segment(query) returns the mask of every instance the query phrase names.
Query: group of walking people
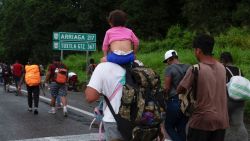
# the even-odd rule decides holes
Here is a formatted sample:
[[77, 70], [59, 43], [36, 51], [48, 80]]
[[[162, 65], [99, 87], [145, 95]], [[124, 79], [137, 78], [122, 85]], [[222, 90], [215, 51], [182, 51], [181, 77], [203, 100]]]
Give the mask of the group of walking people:
[[[232, 55], [228, 52], [223, 52], [220, 57], [219, 61], [213, 57], [214, 38], [207, 34], [198, 34], [193, 40], [194, 55], [198, 61], [198, 69], [197, 80], [195, 78], [192, 65], [182, 64], [176, 50], [169, 50], [165, 53], [163, 62], [167, 65], [165, 70], [164, 81], [165, 104], [166, 118], [164, 119], [165, 129], [169, 137], [173, 141], [225, 141], [248, 141], [248, 135], [243, 120], [244, 101], [237, 102], [230, 99], [227, 93], [226, 85], [232, 76], [228, 71], [232, 71], [235, 76], [243, 73], [231, 63], [233, 62]], [[97, 100], [103, 95], [107, 97], [111, 97], [110, 102], [116, 114], [118, 113], [121, 104], [122, 90], [116, 87], [125, 80], [126, 71], [122, 66], [133, 63], [136, 58], [136, 53], [138, 49], [139, 40], [131, 30], [125, 27], [126, 15], [122, 10], [115, 10], [110, 13], [108, 21], [111, 27], [106, 33], [103, 44], [104, 57], [101, 58], [101, 62], [94, 71], [85, 91], [85, 95], [88, 102], [93, 102]], [[125, 140], [117, 128], [117, 124], [107, 105], [103, 110], [104, 115], [103, 120], [105, 132], [106, 141], [119, 140]], [[196, 98], [195, 109], [190, 117], [185, 116], [180, 109], [180, 105], [179, 94], [183, 94], [192, 89], [195, 80], [197, 85], [194, 91], [196, 91]], [[114, 97], [114, 92], [116, 93]]]
[[[16, 95], [22, 95], [21, 92], [22, 84], [25, 83], [26, 85], [28, 101], [28, 111], [34, 113], [34, 115], [38, 115], [39, 97], [41, 88], [43, 89], [42, 91], [44, 92], [44, 86], [45, 86], [50, 90], [51, 96], [51, 110], [49, 110], [49, 113], [54, 114], [56, 113], [56, 107], [55, 109], [56, 101], [57, 98], [57, 107], [61, 107], [61, 103], [62, 105], [63, 110], [63, 114], [66, 118], [67, 116], [67, 101], [66, 97], [67, 93], [66, 83], [68, 82], [68, 70], [66, 66], [61, 62], [60, 57], [56, 56], [53, 58], [53, 62], [49, 65], [46, 75], [45, 80], [42, 79], [42, 75], [44, 74], [44, 70], [42, 66], [35, 63], [31, 60], [33, 59], [28, 59], [27, 64], [25, 65], [20, 64], [18, 60], [13, 64], [14, 65], [9, 66], [8, 73], [5, 73], [5, 68], [8, 68], [8, 66], [2, 63], [0, 65], [3, 73], [2, 77], [5, 79], [3, 79], [4, 85], [4, 89], [5, 87], [7, 92], [9, 89], [8, 85], [13, 84], [9, 82], [12, 75], [16, 88]], [[73, 76], [77, 74], [69, 74]]]
[[[18, 86], [18, 84], [20, 81], [23, 71], [23, 65], [18, 62], [20, 61], [16, 60], [14, 64], [10, 65], [6, 63], [2, 62], [0, 62], [0, 84], [1, 82], [4, 86], [4, 90], [7, 92], [10, 92], [10, 90], [9, 86], [13, 83], [14, 83], [16, 87], [16, 91]], [[16, 92], [16, 96], [20, 95], [22, 94], [18, 91], [17, 91]]]
[[[186, 67], [188, 66], [179, 62], [177, 52], [173, 50], [166, 51], [164, 63], [168, 65], [165, 72], [165, 81], [164, 86], [167, 96], [165, 128], [168, 134], [173, 141], [225, 141], [223, 140], [232, 141], [248, 141], [248, 134], [243, 121], [244, 105], [244, 101], [235, 101], [228, 96], [226, 86], [232, 76], [243, 74], [238, 67], [232, 65], [233, 61], [231, 53], [227, 52], [222, 53], [218, 62], [213, 56], [214, 39], [211, 35], [202, 34], [193, 39], [194, 54], [198, 61], [199, 68], [198, 73], [197, 80], [194, 79], [193, 67]], [[191, 88], [195, 82], [193, 81], [197, 81], [197, 85], [195, 90], [196, 92], [196, 101], [195, 108], [191, 116], [187, 117], [181, 112], [178, 94], [183, 94]], [[233, 74], [229, 73], [233, 71]]]

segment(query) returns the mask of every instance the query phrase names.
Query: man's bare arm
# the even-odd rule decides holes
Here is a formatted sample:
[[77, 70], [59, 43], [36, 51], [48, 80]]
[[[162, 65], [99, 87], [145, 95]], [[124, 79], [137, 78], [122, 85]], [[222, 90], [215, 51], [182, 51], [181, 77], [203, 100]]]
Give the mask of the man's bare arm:
[[87, 102], [91, 103], [99, 99], [100, 95], [100, 93], [95, 89], [91, 87], [87, 87], [85, 91], [85, 95]]

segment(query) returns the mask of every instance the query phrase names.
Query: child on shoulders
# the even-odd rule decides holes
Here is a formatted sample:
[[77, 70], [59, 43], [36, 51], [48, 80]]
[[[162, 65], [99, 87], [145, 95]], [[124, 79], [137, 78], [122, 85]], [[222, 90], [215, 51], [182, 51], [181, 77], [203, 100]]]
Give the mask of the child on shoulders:
[[126, 13], [120, 10], [115, 10], [110, 12], [109, 16], [108, 21], [111, 27], [108, 31], [107, 29], [104, 39], [102, 48], [104, 55], [104, 56], [101, 60], [102, 62], [109, 61], [107, 62], [112, 62], [117, 64], [122, 65], [130, 63], [134, 61], [136, 57], [135, 56], [138, 49], [139, 41], [138, 39], [131, 29], [125, 27], [125, 22], [126, 24], [127, 17]]

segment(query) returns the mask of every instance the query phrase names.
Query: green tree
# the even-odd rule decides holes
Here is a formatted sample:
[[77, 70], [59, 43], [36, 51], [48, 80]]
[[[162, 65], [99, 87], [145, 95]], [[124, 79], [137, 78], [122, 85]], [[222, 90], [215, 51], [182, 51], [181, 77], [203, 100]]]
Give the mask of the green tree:
[[183, 13], [184, 17], [188, 20], [188, 24], [192, 29], [200, 31], [215, 32], [219, 32], [224, 30], [232, 25], [232, 13], [236, 8], [237, 0], [190, 0], [186, 0], [186, 2], [183, 9]]
[[248, 0], [242, 0], [242, 1], [238, 3], [237, 8], [238, 9], [234, 11], [232, 16], [233, 20], [233, 21], [236, 25], [237, 26], [248, 26], [249, 28], [250, 22], [250, 1]]
[[172, 25], [175, 24], [181, 24], [185, 23], [182, 17], [182, 12], [183, 0], [177, 0], [173, 1], [169, 0], [158, 0], [154, 1], [148, 0], [127, 0], [122, 3], [122, 8], [127, 12], [129, 17], [128, 26], [135, 30], [139, 37], [141, 37], [145, 39], [149, 39], [164, 38], [166, 34], [167, 29]]

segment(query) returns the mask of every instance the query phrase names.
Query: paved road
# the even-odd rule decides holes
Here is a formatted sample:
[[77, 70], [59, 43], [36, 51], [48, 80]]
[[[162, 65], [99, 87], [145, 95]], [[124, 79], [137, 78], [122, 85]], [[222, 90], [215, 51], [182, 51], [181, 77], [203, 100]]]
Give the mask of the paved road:
[[[29, 141], [87, 141], [91, 141], [98, 140], [99, 136], [97, 126], [94, 126], [91, 131], [88, 128], [93, 116], [92, 112], [97, 103], [90, 104], [86, 103], [84, 97], [81, 92], [69, 92], [68, 96], [69, 112], [69, 118], [64, 118], [60, 109], [56, 115], [51, 115], [47, 113], [49, 106], [49, 95], [48, 91], [45, 91], [46, 95], [45, 96], [41, 95], [40, 98], [39, 113], [38, 117], [27, 111], [27, 98], [25, 95], [21, 96], [15, 96], [13, 92], [11, 93], [7, 93], [3, 92], [2, 86], [0, 86], [0, 114], [1, 112], [0, 121], [0, 141], [10, 140]], [[250, 135], [250, 124], [246, 124], [247, 130]], [[25, 92], [25, 90], [22, 91]]]
[[[88, 115], [85, 115], [75, 110], [69, 109], [69, 115], [67, 118], [63, 117], [62, 110], [57, 111], [56, 115], [51, 115], [47, 112], [49, 108], [48, 102], [45, 100], [41, 100], [45, 102], [40, 102], [39, 109], [39, 114], [35, 115], [27, 111], [27, 98], [25, 95], [21, 96], [17, 96], [13, 93], [5, 93], [3, 90], [2, 85], [0, 88], [0, 114], [1, 112], [0, 121], [0, 141], [13, 140], [27, 140], [25, 139], [52, 141], [59, 140], [76, 141], [80, 140], [83, 141], [98, 140], [98, 131], [97, 126], [93, 127], [91, 131], [89, 129], [89, 125], [92, 119], [92, 117]], [[81, 96], [83, 100], [79, 100], [80, 94], [73, 94], [68, 97], [72, 97], [69, 101], [69, 105], [72, 104], [79, 107], [72, 107], [76, 109], [85, 107], [91, 113], [92, 109], [90, 105], [85, 102], [83, 96]], [[78, 102], [74, 101], [73, 95], [78, 95]], [[42, 139], [36, 139], [40, 137]], [[80, 104], [81, 102], [85, 104]]]

